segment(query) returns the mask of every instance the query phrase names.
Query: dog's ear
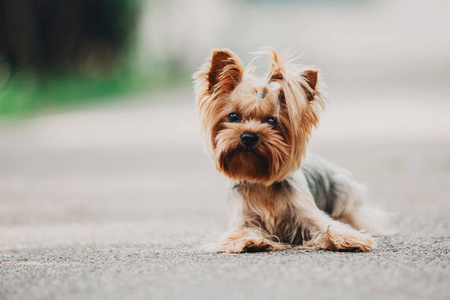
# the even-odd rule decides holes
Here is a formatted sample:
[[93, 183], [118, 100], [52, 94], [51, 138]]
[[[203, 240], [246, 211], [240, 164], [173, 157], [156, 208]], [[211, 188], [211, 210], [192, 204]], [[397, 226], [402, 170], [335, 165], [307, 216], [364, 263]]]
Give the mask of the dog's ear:
[[319, 75], [318, 77], [319, 70], [317, 69], [306, 69], [301, 72], [301, 77], [303, 77], [309, 87], [310, 88], [306, 87], [304, 88], [306, 92], [309, 101], [312, 101], [317, 92], [317, 86], [319, 79]]
[[301, 75], [306, 81], [312, 90], [316, 90], [316, 88], [318, 81], [318, 74], [319, 70], [317, 69], [308, 69], [301, 72]]
[[227, 49], [220, 49], [222, 50], [213, 49], [211, 57], [209, 61], [209, 67], [207, 76], [208, 82], [208, 90], [210, 94], [214, 93], [214, 92], [218, 93], [231, 92], [240, 82], [244, 73], [244, 68], [242, 63], [239, 59], [234, 53]]

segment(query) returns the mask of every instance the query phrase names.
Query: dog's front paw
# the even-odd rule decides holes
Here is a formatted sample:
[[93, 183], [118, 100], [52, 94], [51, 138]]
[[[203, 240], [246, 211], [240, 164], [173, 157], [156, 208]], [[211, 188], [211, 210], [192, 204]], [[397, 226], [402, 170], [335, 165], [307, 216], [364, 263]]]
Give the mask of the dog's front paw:
[[282, 250], [287, 248], [287, 245], [271, 241], [258, 234], [250, 233], [244, 230], [239, 230], [241, 231], [236, 231], [231, 234], [227, 234], [222, 238], [217, 247], [216, 250], [220, 252], [231, 253], [256, 252], [265, 251]]
[[319, 234], [317, 238], [313, 242], [313, 246], [318, 249], [338, 251], [369, 251], [373, 249], [376, 244], [374, 239], [369, 235], [358, 231], [348, 226], [330, 225], [324, 233]]

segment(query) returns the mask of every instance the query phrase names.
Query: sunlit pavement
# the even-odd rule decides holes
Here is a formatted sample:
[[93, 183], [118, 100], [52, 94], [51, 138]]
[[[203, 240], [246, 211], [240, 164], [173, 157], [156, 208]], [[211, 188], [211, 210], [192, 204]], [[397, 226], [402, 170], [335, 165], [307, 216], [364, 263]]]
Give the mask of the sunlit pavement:
[[311, 144], [312, 150], [349, 169], [370, 188], [372, 204], [396, 213], [397, 235], [379, 238], [379, 250], [368, 253], [341, 253], [296, 249], [272, 253], [233, 255], [210, 253], [204, 250], [205, 244], [215, 241], [226, 228], [226, 184], [203, 151], [194, 103], [189, 88], [148, 96], [141, 96], [108, 105], [37, 117], [24, 121], [0, 123], [0, 299], [308, 299], [449, 299], [450, 195], [450, 88], [437, 86], [429, 94], [413, 88], [385, 91], [329, 90], [329, 104]]

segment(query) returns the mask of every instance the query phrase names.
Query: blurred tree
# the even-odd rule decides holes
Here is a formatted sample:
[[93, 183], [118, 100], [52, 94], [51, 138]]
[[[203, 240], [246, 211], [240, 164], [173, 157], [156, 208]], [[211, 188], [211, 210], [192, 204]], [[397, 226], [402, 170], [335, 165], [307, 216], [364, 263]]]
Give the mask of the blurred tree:
[[13, 71], [22, 67], [31, 67], [39, 72], [50, 70], [71, 70], [76, 69], [83, 72], [92, 72], [98, 69], [107, 69], [111, 67], [119, 51], [125, 44], [128, 34], [135, 24], [137, 9], [130, 0], [72, 0], [68, 1], [54, 0], [0, 0], [0, 61], [5, 61], [9, 64]]

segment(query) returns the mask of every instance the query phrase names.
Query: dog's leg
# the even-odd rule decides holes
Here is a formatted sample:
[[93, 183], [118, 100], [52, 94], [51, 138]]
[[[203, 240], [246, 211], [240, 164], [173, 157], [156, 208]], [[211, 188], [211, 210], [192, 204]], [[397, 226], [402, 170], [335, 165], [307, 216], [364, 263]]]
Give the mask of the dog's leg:
[[235, 227], [224, 233], [220, 240], [216, 250], [220, 252], [231, 253], [253, 252], [266, 251], [279, 250], [286, 249], [287, 245], [281, 243], [275, 242], [269, 239], [264, 237], [264, 234], [261, 229], [257, 228]]
[[373, 249], [375, 245], [375, 242], [371, 236], [358, 231], [354, 229], [350, 226], [339, 222], [331, 220], [331, 221], [325, 230], [322, 226], [321, 230], [312, 235], [312, 239], [304, 243], [305, 246], [326, 250], [332, 250], [336, 251], [340, 250], [353, 251], [369, 251]]
[[375, 245], [375, 241], [372, 237], [357, 230], [348, 225], [335, 220], [319, 209], [316, 205], [312, 195], [308, 188], [306, 180], [303, 174], [299, 172], [291, 179], [291, 183], [295, 188], [293, 203], [294, 209], [298, 215], [298, 219], [303, 235], [309, 238], [304, 243], [305, 246], [319, 249], [334, 250], [363, 251], [371, 251]]
[[229, 253], [255, 252], [260, 251], [268, 251], [286, 249], [288, 245], [275, 241], [276, 237], [272, 235], [264, 228], [264, 224], [261, 221], [250, 207], [248, 199], [244, 200], [243, 195], [236, 190], [229, 202], [229, 213], [230, 229], [223, 234], [216, 248], [217, 251]]

